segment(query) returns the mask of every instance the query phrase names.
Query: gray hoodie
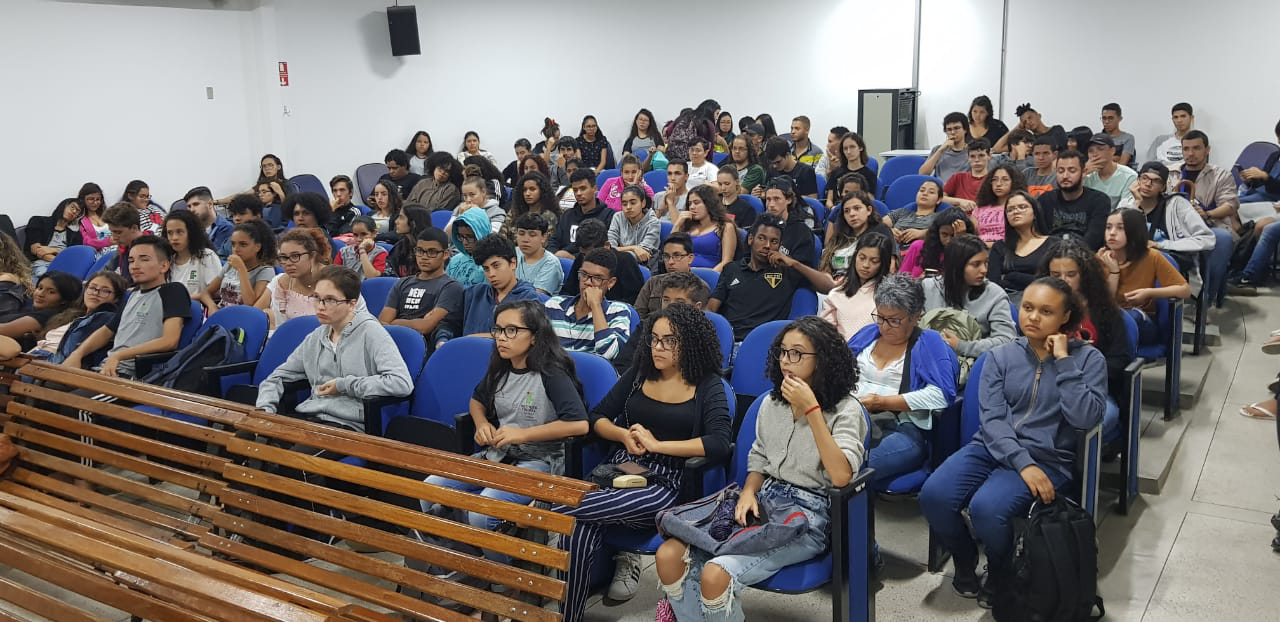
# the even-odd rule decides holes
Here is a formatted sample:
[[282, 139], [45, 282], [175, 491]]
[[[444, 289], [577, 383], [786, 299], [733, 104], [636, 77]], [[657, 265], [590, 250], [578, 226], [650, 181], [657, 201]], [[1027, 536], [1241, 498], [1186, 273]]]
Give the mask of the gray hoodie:
[[306, 380], [313, 388], [336, 378], [337, 396], [312, 396], [298, 405], [297, 412], [363, 430], [364, 420], [362, 399], [373, 397], [401, 397], [409, 395], [413, 389], [413, 379], [395, 343], [385, 328], [369, 313], [360, 310], [343, 330], [336, 345], [330, 338], [331, 328], [323, 325], [307, 336], [283, 364], [276, 368], [260, 386], [256, 406], [268, 412], [275, 412], [286, 382]]

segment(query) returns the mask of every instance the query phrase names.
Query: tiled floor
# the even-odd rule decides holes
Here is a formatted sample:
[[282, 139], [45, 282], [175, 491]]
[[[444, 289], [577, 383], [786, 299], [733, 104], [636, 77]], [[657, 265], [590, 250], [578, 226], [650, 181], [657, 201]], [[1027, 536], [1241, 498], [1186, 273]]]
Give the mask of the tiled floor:
[[[1236, 414], [1241, 406], [1265, 398], [1266, 388], [1280, 369], [1280, 357], [1265, 356], [1258, 348], [1272, 330], [1280, 327], [1280, 294], [1266, 291], [1261, 297], [1236, 299], [1212, 316], [1223, 332], [1223, 344], [1204, 355], [1214, 358], [1200, 402], [1182, 413], [1190, 422], [1161, 495], [1142, 495], [1128, 516], [1108, 515], [1099, 530], [1101, 548], [1099, 588], [1106, 602], [1107, 620], [1157, 622], [1224, 620], [1246, 622], [1280, 620], [1280, 591], [1275, 588], [1280, 571], [1280, 557], [1268, 546], [1275, 533], [1268, 519], [1280, 506], [1280, 460], [1274, 423], [1247, 419]], [[926, 572], [925, 524], [914, 502], [877, 504], [877, 534], [888, 561], [877, 596], [877, 619], [897, 621], [958, 620], [991, 620], [974, 602], [954, 596], [947, 577]], [[829, 617], [830, 600], [824, 593], [788, 596], [746, 590], [743, 604], [750, 620], [820, 620]], [[653, 570], [645, 571], [638, 596], [628, 603], [609, 607], [594, 597], [586, 616], [589, 621], [652, 621], [659, 592]]]

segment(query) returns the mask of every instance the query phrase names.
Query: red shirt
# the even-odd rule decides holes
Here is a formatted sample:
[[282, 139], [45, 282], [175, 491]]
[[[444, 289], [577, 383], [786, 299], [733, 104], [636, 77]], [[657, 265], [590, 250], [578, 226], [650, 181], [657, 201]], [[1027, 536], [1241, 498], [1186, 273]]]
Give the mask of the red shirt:
[[975, 201], [979, 190], [986, 176], [974, 177], [971, 172], [966, 171], [962, 171], [951, 176], [944, 185], [944, 195]]

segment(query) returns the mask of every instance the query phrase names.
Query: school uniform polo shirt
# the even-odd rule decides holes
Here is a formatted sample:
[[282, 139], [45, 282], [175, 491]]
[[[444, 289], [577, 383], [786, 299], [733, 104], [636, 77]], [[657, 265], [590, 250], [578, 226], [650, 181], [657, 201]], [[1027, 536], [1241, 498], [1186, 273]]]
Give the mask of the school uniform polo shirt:
[[794, 292], [800, 286], [803, 276], [793, 269], [769, 265], [757, 271], [751, 268], [750, 258], [746, 258], [725, 266], [711, 297], [722, 301], [718, 312], [726, 318], [733, 328], [735, 342], [741, 342], [751, 330], [764, 323], [775, 320], [786, 319], [790, 311]]

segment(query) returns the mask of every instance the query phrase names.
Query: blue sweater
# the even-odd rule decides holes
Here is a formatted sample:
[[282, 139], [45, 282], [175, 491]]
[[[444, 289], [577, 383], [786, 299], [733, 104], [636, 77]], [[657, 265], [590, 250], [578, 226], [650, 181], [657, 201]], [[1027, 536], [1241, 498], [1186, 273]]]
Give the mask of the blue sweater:
[[[464, 295], [464, 317], [462, 331], [460, 337], [479, 333], [488, 334], [494, 325], [497, 302], [495, 300], [494, 289], [487, 281], [466, 288]], [[540, 301], [537, 291], [528, 281], [518, 280], [513, 288], [503, 300], [503, 302], [526, 300]]]
[[1062, 359], [1047, 358], [1040, 362], [1023, 336], [989, 351], [979, 381], [980, 427], [976, 436], [996, 460], [1017, 472], [1032, 464], [1070, 476], [1075, 450], [1075, 431], [1093, 428], [1102, 420], [1107, 395], [1107, 369], [1104, 356], [1092, 346], [1073, 340], [1068, 347], [1069, 355]]
[[[959, 362], [954, 352], [936, 331], [927, 329], [919, 329], [911, 348], [908, 372], [911, 391], [920, 390], [932, 385], [940, 389], [948, 403], [954, 403], [957, 392], [957, 379], [959, 372]], [[855, 359], [866, 348], [871, 346], [880, 336], [878, 324], [872, 323], [860, 329], [849, 341], [848, 345]]]

